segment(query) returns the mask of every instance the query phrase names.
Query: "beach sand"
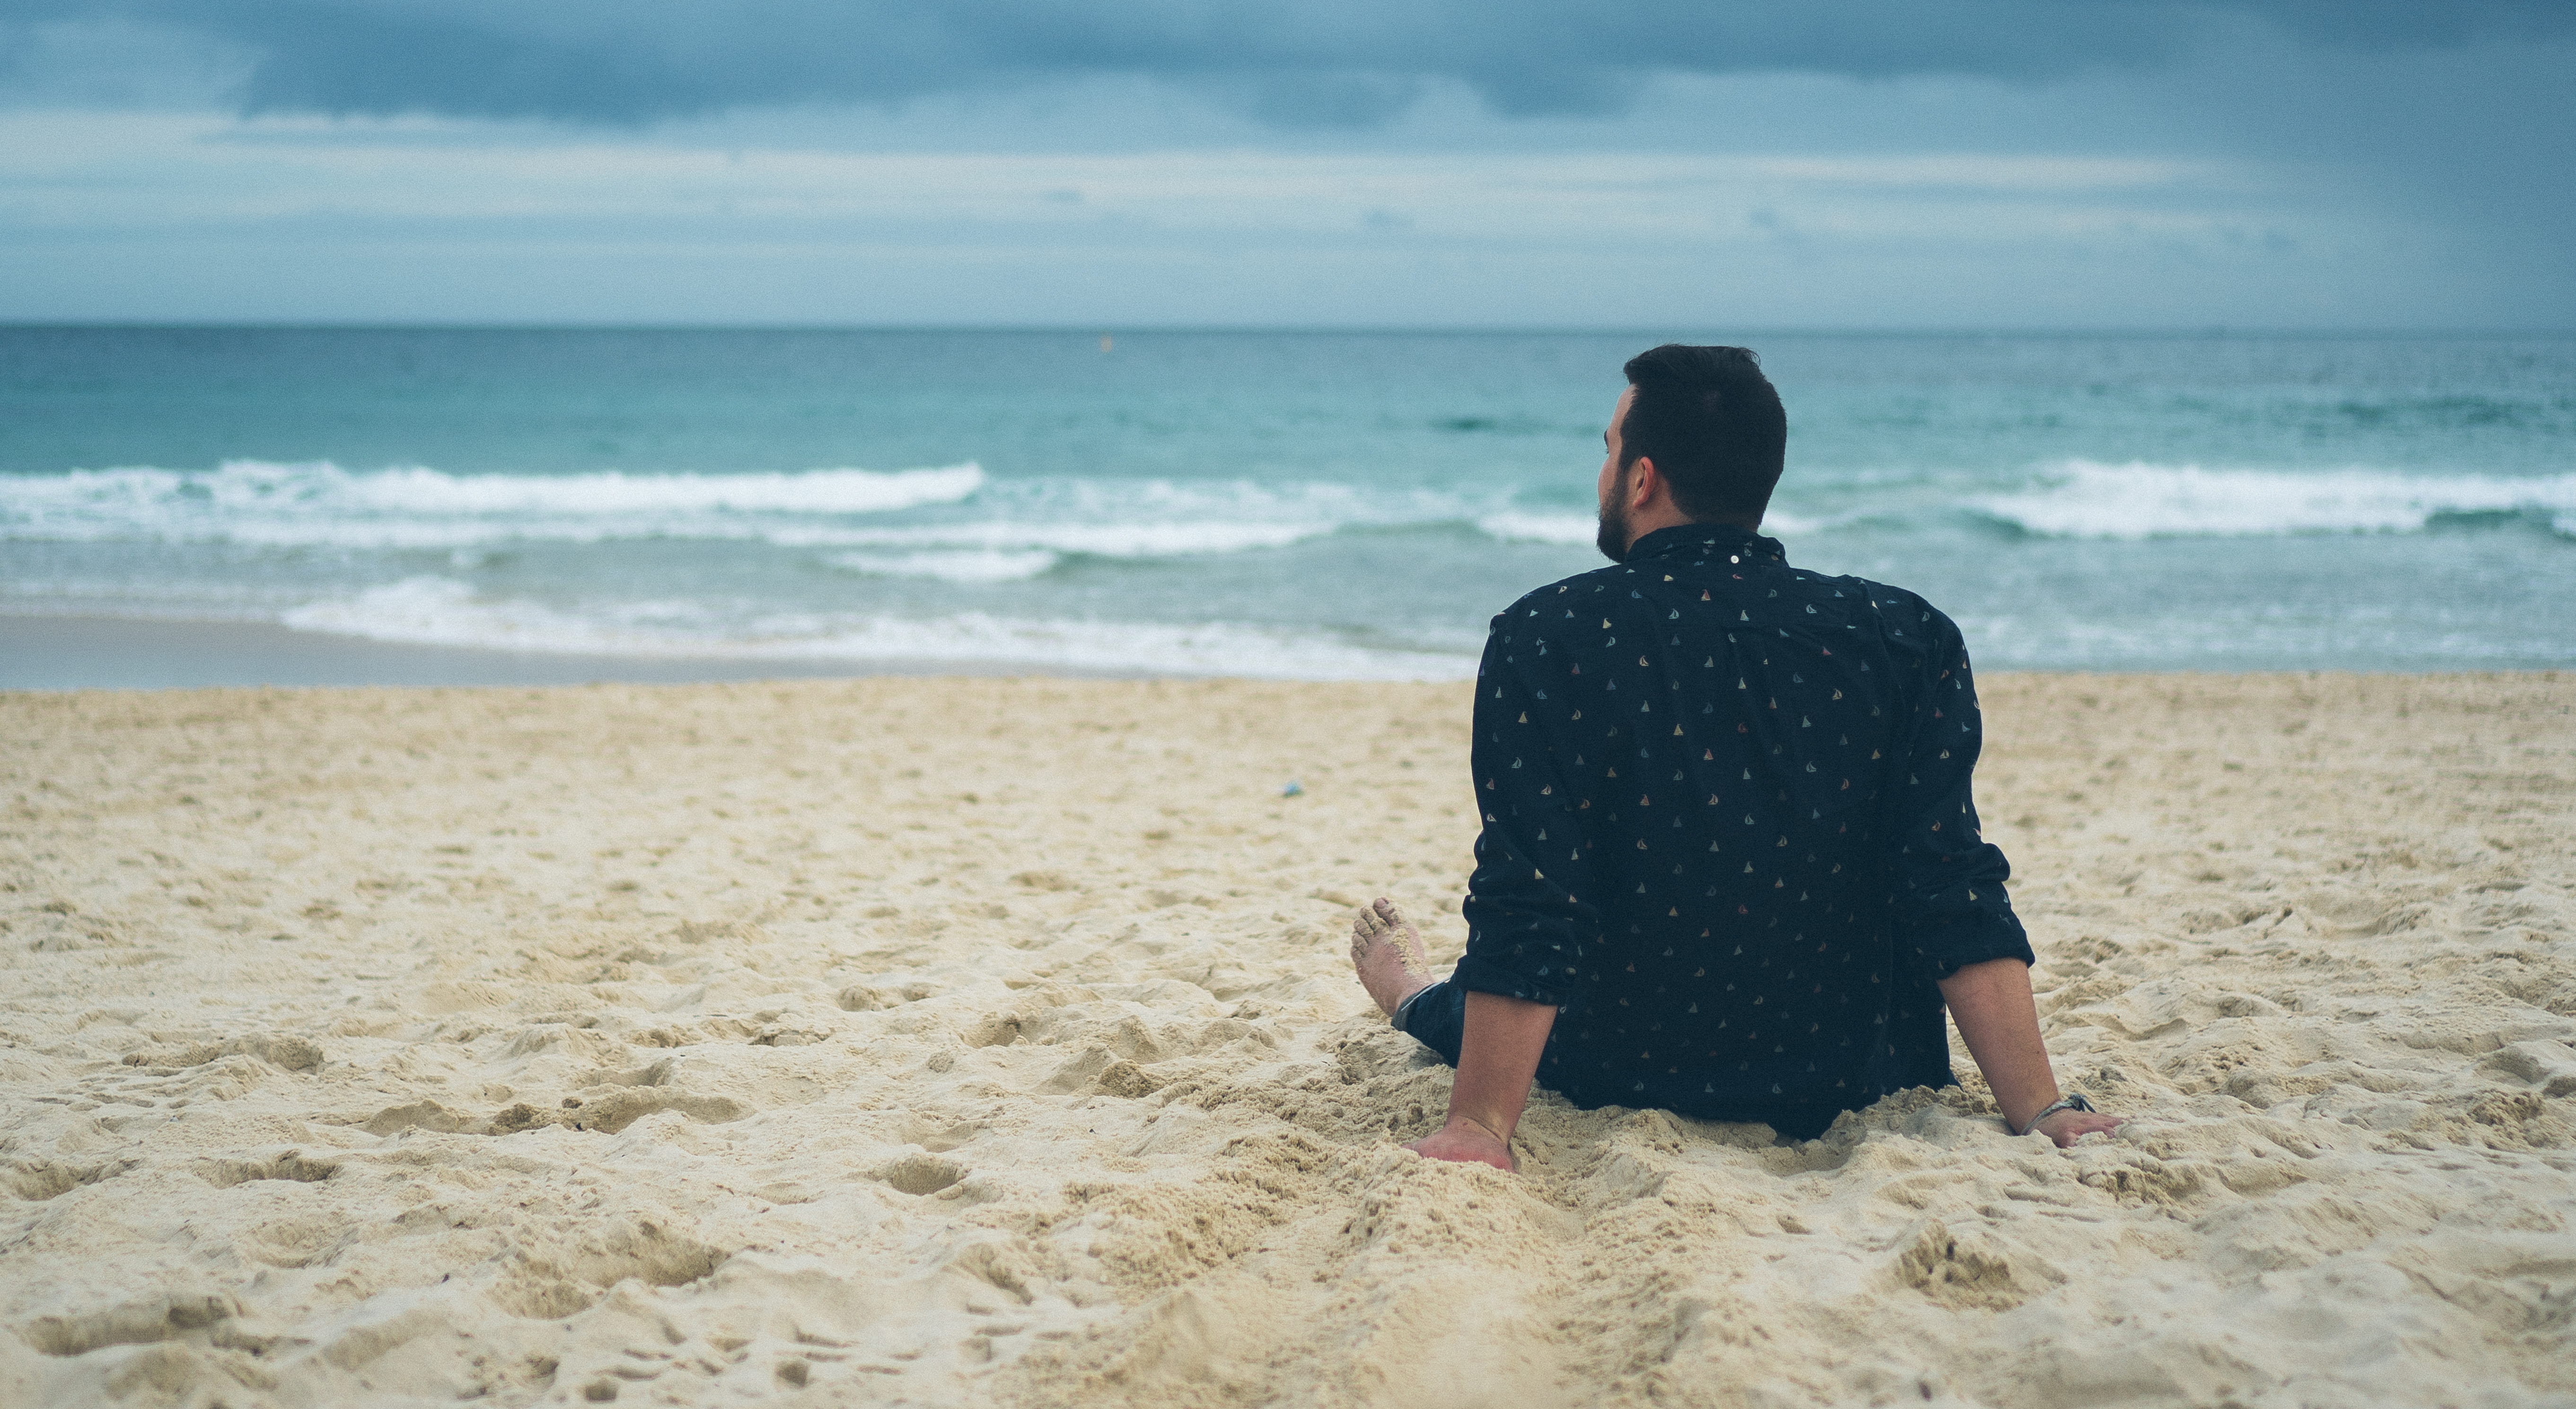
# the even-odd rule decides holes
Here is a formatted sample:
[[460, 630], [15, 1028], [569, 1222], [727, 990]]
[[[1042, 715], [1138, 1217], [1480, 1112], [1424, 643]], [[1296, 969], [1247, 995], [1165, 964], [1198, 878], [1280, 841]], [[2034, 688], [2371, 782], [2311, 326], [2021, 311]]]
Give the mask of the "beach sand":
[[1895, 1096], [1817, 1141], [1537, 1097], [1522, 1130], [1526, 1176], [1428, 1163], [1396, 1147], [1437, 1122], [1449, 1077], [1366, 1006], [1344, 958], [1348, 911], [1382, 889], [1413, 910], [1445, 963], [1475, 824], [1464, 768], [1468, 688], [977, 679], [467, 690], [0, 695], [0, 1404], [378, 1405], [444, 1403], [1087, 1405], [2001, 1404], [2576, 1404], [2576, 677], [1992, 677], [1982, 805], [2042, 959], [2040, 1005], [2060, 1074], [2132, 1123], [2070, 1152], [2006, 1134], [1978, 1087]]

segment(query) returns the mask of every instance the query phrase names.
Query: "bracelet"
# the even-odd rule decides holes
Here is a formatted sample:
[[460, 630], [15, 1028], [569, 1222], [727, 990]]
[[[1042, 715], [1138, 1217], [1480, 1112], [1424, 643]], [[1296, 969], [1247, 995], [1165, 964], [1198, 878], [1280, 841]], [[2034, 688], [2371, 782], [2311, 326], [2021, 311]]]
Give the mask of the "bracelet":
[[[2028, 1134], [2039, 1122], [2060, 1111], [2073, 1110], [2091, 1113], [2096, 1109], [2081, 1093], [2069, 1093], [2032, 1116], [2030, 1120], [2011, 1133], [2017, 1136]], [[2007, 1121], [2008, 1130], [2011, 1123]]]

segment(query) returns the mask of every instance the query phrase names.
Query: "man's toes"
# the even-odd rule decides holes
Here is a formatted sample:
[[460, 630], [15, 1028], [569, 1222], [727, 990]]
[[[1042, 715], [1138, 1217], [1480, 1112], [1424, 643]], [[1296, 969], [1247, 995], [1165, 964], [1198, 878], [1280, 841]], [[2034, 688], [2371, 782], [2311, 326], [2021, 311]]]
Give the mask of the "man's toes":
[[1421, 950], [1417, 933], [1392, 900], [1381, 898], [1374, 902], [1373, 909], [1382, 926], [1386, 941], [1392, 944], [1409, 969], [1427, 961], [1427, 957]]

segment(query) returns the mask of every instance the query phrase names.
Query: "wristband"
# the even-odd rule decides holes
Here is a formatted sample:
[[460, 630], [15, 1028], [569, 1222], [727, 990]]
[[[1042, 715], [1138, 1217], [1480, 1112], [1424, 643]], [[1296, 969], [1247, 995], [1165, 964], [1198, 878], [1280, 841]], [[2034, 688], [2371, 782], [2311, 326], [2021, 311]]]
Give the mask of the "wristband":
[[[2030, 1120], [2012, 1132], [2015, 1136], [2025, 1135], [2031, 1132], [2039, 1122], [2054, 1114], [2064, 1110], [2073, 1110], [2091, 1113], [2096, 1109], [2081, 1093], [2069, 1093], [2032, 1116]], [[2007, 1120], [2007, 1127], [2011, 1129], [2011, 1123]]]

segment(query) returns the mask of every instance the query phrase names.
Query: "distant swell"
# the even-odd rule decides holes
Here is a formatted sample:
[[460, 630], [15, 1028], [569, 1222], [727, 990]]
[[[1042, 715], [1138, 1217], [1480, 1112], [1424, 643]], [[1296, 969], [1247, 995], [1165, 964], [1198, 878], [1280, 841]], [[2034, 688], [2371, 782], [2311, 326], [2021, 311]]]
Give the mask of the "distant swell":
[[939, 662], [1095, 671], [1290, 679], [1445, 680], [1471, 677], [1476, 664], [1473, 654], [1372, 647], [1316, 632], [1283, 631], [1237, 625], [1015, 619], [974, 612], [924, 619], [787, 615], [716, 628], [689, 603], [628, 603], [589, 616], [523, 600], [481, 598], [463, 581], [420, 576], [366, 590], [351, 599], [313, 603], [287, 612], [281, 619], [292, 628], [410, 644], [629, 657], [792, 661]]
[[2049, 537], [2127, 539], [2421, 531], [2443, 518], [2525, 516], [2576, 535], [2576, 474], [2528, 478], [2480, 476], [2420, 477], [2366, 469], [2302, 472], [2207, 469], [2132, 462], [2123, 466], [2082, 460], [2067, 462], [2032, 491], [1983, 499], [1976, 507], [1990, 518], [2031, 533]]

